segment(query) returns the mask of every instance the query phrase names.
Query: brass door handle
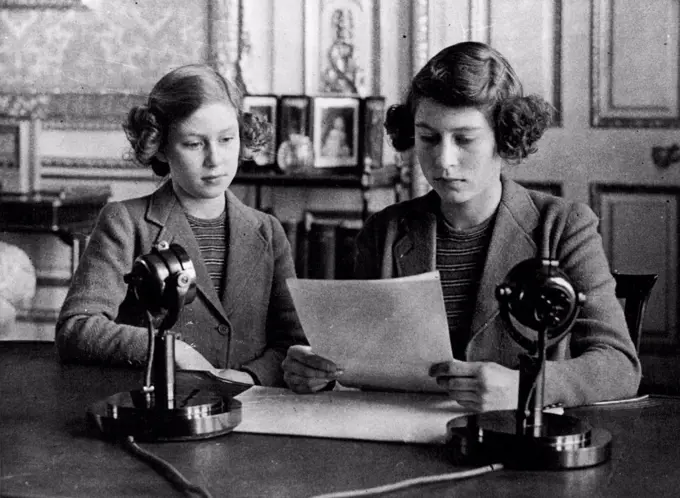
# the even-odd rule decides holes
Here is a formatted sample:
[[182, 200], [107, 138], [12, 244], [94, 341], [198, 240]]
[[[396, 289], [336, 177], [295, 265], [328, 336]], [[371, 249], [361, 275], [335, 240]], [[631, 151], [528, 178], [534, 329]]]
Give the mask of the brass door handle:
[[676, 144], [667, 147], [659, 146], [652, 146], [652, 158], [656, 166], [663, 169], [668, 167], [672, 164], [680, 161], [680, 145]]

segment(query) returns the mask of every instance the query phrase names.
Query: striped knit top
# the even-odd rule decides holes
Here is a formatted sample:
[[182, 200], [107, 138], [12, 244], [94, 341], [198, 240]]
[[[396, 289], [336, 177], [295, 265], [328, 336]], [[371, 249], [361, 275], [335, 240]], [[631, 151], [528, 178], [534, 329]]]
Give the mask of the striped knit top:
[[223, 297], [227, 252], [227, 234], [228, 232], [226, 210], [217, 218], [207, 219], [198, 218], [185, 213], [191, 227], [200, 249], [204, 264], [205, 264], [211, 279], [220, 299]]
[[464, 360], [466, 347], [470, 337], [471, 322], [476, 304], [477, 293], [491, 236], [494, 216], [480, 224], [469, 229], [457, 230], [449, 225], [440, 212], [437, 223], [436, 254], [436, 267], [440, 275], [449, 330], [454, 358]]

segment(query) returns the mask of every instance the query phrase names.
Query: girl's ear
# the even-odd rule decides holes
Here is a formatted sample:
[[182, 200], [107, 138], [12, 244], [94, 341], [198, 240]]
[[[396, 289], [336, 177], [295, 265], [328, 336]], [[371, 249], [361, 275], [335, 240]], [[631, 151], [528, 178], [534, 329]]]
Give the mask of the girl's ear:
[[155, 156], [157, 159], [161, 161], [166, 163], [168, 162], [167, 157], [165, 153], [162, 149], [160, 149], [156, 152]]

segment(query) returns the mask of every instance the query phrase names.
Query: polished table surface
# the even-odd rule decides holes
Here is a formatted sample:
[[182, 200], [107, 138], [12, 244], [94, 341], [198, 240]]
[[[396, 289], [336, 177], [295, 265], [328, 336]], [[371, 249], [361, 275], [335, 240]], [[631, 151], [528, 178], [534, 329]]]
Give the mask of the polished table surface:
[[[87, 429], [85, 413], [88, 406], [114, 393], [139, 388], [140, 373], [121, 369], [59, 365], [52, 343], [0, 342], [0, 495], [30, 497], [86, 497], [183, 496], [161, 476], [118, 444], [101, 439]], [[214, 497], [306, 497], [318, 494], [383, 485], [405, 479], [464, 470], [448, 462], [446, 447], [232, 433], [221, 437], [199, 441], [140, 444], [173, 465], [189, 480], [208, 489]], [[567, 411], [613, 433], [612, 460], [594, 468], [564, 471], [528, 471], [502, 470], [464, 480], [420, 487], [389, 494], [393, 497], [418, 496], [546, 496], [550, 497], [623, 496], [648, 497], [680, 496], [680, 399], [653, 397], [643, 402], [612, 406], [583, 408]]]

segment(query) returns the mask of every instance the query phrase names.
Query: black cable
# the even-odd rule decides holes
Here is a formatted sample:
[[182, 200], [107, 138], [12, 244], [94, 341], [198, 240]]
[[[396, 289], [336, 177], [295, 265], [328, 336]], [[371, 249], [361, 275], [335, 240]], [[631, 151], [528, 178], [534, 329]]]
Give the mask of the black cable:
[[121, 442], [124, 448], [135, 456], [147, 463], [162, 476], [168, 480], [175, 488], [186, 493], [193, 493], [203, 498], [212, 498], [212, 496], [205, 487], [191, 483], [173, 466], [170, 463], [138, 445], [135, 441], [133, 436], [126, 436]]

